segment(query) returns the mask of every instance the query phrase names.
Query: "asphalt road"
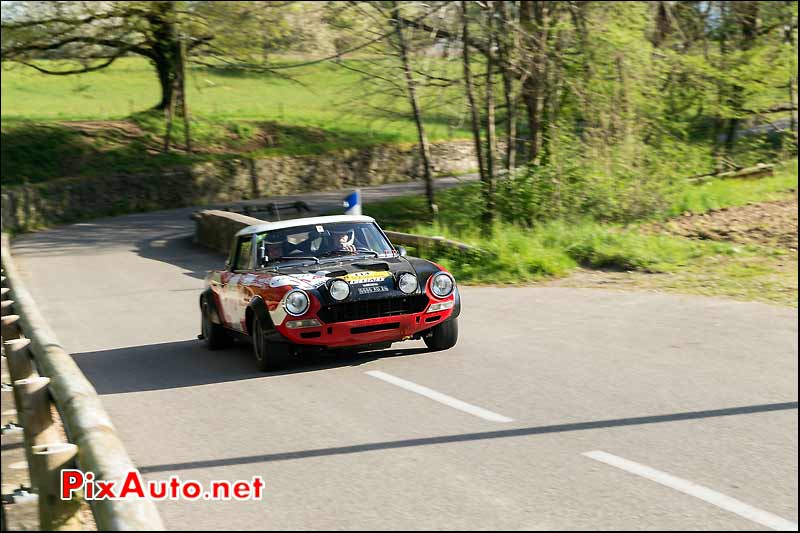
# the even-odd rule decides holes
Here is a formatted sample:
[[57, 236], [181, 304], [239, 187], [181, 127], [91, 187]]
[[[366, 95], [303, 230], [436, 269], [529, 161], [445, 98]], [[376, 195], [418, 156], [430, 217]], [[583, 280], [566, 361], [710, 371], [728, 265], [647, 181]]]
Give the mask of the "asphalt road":
[[798, 526], [798, 311], [780, 307], [687, 296], [556, 288], [464, 288], [460, 343], [448, 352], [426, 354], [420, 341], [397, 344], [396, 349], [345, 359], [319, 355], [284, 373], [263, 374], [254, 370], [248, 345], [210, 353], [196, 337], [199, 327], [197, 300], [205, 271], [221, 264], [222, 257], [191, 245], [188, 209], [93, 221], [25, 236], [15, 241], [14, 252], [28, 284], [49, 322], [98, 390], [135, 462], [150, 480], [175, 475], [204, 482], [262, 476], [268, 485], [262, 502], [161, 502], [158, 508], [170, 529], [462, 529], [761, 529]]

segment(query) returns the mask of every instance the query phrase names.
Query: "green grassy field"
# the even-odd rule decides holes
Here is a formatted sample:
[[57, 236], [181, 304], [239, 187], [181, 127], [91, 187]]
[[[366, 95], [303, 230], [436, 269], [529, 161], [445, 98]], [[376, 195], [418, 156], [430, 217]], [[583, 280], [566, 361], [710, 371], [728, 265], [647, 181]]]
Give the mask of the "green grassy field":
[[[2, 120], [2, 175], [4, 183], [36, 182], [64, 176], [87, 176], [123, 172], [136, 172], [193, 161], [246, 155], [257, 156], [313, 154], [339, 149], [417, 140], [415, 126], [408, 116], [407, 100], [367, 88], [358, 74], [332, 62], [283, 71], [293, 77], [293, 81], [275, 76], [224, 72], [203, 68], [190, 69], [188, 91], [194, 153], [181, 153], [183, 123], [174, 123], [174, 138], [178, 145], [176, 154], [159, 154], [165, 129], [164, 117], [161, 113], [148, 112], [161, 96], [153, 68], [144, 59], [124, 58], [105, 70], [73, 76], [47, 76], [24, 66], [4, 64], [0, 113]], [[447, 91], [422, 91], [429, 110], [425, 126], [432, 141], [467, 137], [465, 123], [447, 99], [451, 96]], [[358, 58], [344, 64], [358, 68]]]
[[676, 216], [685, 212], [700, 213], [713, 209], [739, 206], [755, 201], [767, 201], [779, 199], [785, 195], [785, 191], [798, 188], [798, 160], [794, 159], [781, 164], [774, 176], [759, 179], [713, 180], [706, 183], [684, 188], [677, 192], [667, 213], [668, 216]]
[[[188, 79], [188, 99], [191, 112], [194, 116], [219, 120], [265, 120], [303, 126], [381, 134], [389, 132], [400, 140], [414, 140], [416, 135], [411, 120], [390, 116], [386, 112], [408, 113], [406, 100], [387, 97], [382, 93], [367, 95], [359, 75], [331, 62], [320, 64], [283, 71], [295, 78], [296, 82], [269, 75], [214, 72], [205, 68], [190, 69]], [[2, 103], [0, 110], [3, 122], [23, 120], [49, 121], [58, 120], [105, 120], [122, 119], [147, 109], [156, 104], [160, 95], [154, 69], [144, 60], [137, 58], [123, 58], [107, 69], [75, 76], [46, 76], [24, 66], [5, 66], [2, 75]], [[465, 134], [467, 130], [456, 127], [459, 117], [448, 113], [446, 107], [434, 107], [428, 125], [430, 137], [439, 139]], [[430, 106], [447, 96], [430, 90], [425, 96]], [[349, 60], [350, 65], [358, 66], [358, 60]]]

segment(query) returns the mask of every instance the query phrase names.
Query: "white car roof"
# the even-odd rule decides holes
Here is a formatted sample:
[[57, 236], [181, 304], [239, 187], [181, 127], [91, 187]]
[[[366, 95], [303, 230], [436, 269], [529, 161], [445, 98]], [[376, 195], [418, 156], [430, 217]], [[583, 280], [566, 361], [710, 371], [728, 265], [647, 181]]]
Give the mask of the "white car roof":
[[244, 228], [236, 233], [236, 237], [256, 233], [300, 226], [342, 222], [375, 222], [374, 218], [366, 216], [346, 215], [329, 216], [311, 217], [272, 222], [266, 222], [262, 224], [252, 225]]

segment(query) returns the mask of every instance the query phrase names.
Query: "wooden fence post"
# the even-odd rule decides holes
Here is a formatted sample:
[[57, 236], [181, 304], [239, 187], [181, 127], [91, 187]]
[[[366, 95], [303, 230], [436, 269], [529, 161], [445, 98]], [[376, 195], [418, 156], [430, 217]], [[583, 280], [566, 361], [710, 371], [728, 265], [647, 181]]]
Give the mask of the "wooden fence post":
[[18, 407], [25, 434], [29, 441], [31, 446], [42, 445], [52, 442], [57, 442], [61, 439], [53, 424], [51, 414], [51, 404], [49, 392], [50, 378], [37, 376], [14, 381], [14, 387], [18, 389], [21, 403]]
[[3, 341], [13, 340], [20, 338], [20, 331], [19, 324], [20, 316], [11, 314], [13, 315], [9, 315], [3, 316], [0, 320], [2, 320], [2, 325], [1, 336]]
[[29, 347], [31, 342], [29, 339], [19, 338], [18, 339], [4, 340], [3, 347], [7, 360], [9, 373], [13, 382], [30, 378], [33, 374], [33, 365], [30, 356]]
[[36, 376], [30, 378], [13, 381], [15, 397], [20, 421], [23, 427], [23, 432], [26, 444], [26, 455], [28, 460], [31, 482], [34, 488], [40, 487], [40, 474], [32, 454], [32, 447], [60, 441], [60, 436], [53, 425], [50, 411], [49, 378]]
[[63, 531], [77, 531], [82, 529], [82, 524], [80, 518], [80, 498], [73, 492], [73, 497], [67, 500], [61, 499], [61, 470], [75, 468], [75, 459], [77, 455], [77, 445], [70, 443], [54, 442], [47, 444], [32, 446], [33, 459], [38, 478], [39, 510], [40, 528], [44, 531], [48, 530]]

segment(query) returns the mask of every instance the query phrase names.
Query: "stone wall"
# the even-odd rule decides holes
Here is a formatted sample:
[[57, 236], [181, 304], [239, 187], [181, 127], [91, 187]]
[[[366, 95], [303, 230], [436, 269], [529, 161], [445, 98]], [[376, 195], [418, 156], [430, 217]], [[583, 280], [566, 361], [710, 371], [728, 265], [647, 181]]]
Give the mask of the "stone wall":
[[[4, 230], [21, 231], [57, 224], [127, 213], [242, 200], [271, 196], [374, 185], [418, 179], [421, 174], [417, 145], [411, 143], [400, 145], [380, 145], [310, 156], [286, 156], [252, 159], [243, 158], [200, 163], [189, 166], [166, 169], [157, 174], [58, 179], [33, 185], [2, 188], [2, 226]], [[469, 171], [476, 167], [472, 141], [435, 142], [430, 146], [435, 174], [459, 173]]]

